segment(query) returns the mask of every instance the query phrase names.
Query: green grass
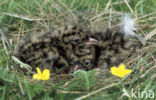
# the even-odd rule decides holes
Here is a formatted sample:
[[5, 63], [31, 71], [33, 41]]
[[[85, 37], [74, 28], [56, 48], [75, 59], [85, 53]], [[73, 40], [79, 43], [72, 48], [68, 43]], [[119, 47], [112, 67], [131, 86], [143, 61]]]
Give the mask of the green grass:
[[[129, 3], [130, 9], [125, 2], [119, 3], [123, 0], [110, 0], [111, 3], [109, 5], [109, 0], [0, 0], [0, 23], [1, 27], [6, 34], [12, 46], [8, 47], [5, 43], [4, 37], [1, 37], [0, 42], [0, 100], [37, 100], [72, 100], [76, 98], [83, 98], [87, 100], [114, 100], [118, 99], [127, 100], [133, 100], [133, 97], [122, 97], [123, 91], [122, 89], [124, 88], [130, 93], [132, 88], [136, 90], [140, 89], [140, 91], [150, 90], [154, 92], [155, 98], [156, 99], [156, 48], [156, 38], [154, 29], [156, 28], [156, 0], [129, 0], [128, 5]], [[138, 24], [141, 27], [137, 33], [142, 35], [148, 39], [145, 46], [140, 47], [136, 46], [137, 51], [131, 54], [131, 56], [124, 61], [128, 68], [133, 69], [133, 74], [132, 74], [124, 79], [120, 79], [112, 75], [108, 72], [102, 73], [95, 73], [94, 71], [84, 72], [79, 73], [76, 77], [69, 76], [67, 75], [55, 77], [51, 74], [51, 79], [47, 81], [37, 81], [33, 80], [31, 74], [25, 75], [19, 67], [19, 65], [11, 59], [11, 53], [18, 39], [17, 38], [19, 34], [22, 35], [36, 31], [47, 30], [52, 24], [60, 21], [62, 17], [66, 17], [67, 13], [71, 11], [76, 12], [84, 12], [86, 11], [93, 12], [90, 18], [101, 14], [101, 13], [109, 11], [111, 8], [113, 13], [117, 12], [119, 13], [113, 14], [113, 16], [117, 15], [118, 16], [122, 13], [128, 12], [132, 14], [137, 20]], [[102, 18], [109, 18], [109, 12], [98, 18], [91, 21], [93, 21]], [[139, 100], [147, 100], [145, 97]], [[152, 37], [148, 36], [149, 34], [153, 34]]]

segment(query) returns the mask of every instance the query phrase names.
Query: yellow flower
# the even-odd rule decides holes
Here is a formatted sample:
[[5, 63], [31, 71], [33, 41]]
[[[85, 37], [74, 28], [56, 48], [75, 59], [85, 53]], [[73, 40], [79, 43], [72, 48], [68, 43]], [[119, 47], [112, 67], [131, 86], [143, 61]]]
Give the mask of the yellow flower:
[[35, 74], [33, 75], [33, 79], [42, 80], [49, 80], [50, 74], [50, 70], [46, 69], [42, 70], [44, 71], [42, 73], [41, 71], [37, 66], [37, 74]]
[[132, 70], [126, 69], [125, 70], [125, 65], [123, 64], [119, 65], [118, 67], [114, 66], [111, 68], [111, 73], [116, 76], [121, 77], [123, 77], [132, 72]]

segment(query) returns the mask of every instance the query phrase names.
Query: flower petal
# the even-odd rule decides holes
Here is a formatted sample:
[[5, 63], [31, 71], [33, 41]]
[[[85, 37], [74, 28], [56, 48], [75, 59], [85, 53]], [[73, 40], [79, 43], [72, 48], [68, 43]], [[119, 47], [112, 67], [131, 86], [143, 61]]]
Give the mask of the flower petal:
[[113, 75], [117, 75], [117, 70], [119, 69], [115, 66], [111, 68], [111, 72]]
[[123, 64], [121, 64], [121, 66], [120, 64], [118, 68], [121, 69], [125, 69], [125, 65]]
[[46, 69], [42, 72], [41, 79], [42, 80], [49, 80], [50, 74], [50, 70]]
[[40, 76], [41, 74], [41, 69], [40, 71], [39, 67], [35, 68], [37, 69], [37, 72]]
[[128, 74], [132, 72], [132, 70], [125, 69], [125, 74]]
[[38, 74], [34, 74], [33, 76], [33, 80], [34, 79], [40, 80], [40, 78]]

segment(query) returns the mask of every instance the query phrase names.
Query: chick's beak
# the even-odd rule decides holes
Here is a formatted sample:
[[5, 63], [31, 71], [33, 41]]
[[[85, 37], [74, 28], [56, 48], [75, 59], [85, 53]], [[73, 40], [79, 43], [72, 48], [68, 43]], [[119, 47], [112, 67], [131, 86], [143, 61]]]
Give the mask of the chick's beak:
[[80, 67], [79, 65], [75, 65], [74, 70], [75, 71], [81, 68]]
[[98, 41], [97, 40], [93, 38], [89, 38], [88, 42], [84, 43], [88, 45], [93, 44], [97, 44]]

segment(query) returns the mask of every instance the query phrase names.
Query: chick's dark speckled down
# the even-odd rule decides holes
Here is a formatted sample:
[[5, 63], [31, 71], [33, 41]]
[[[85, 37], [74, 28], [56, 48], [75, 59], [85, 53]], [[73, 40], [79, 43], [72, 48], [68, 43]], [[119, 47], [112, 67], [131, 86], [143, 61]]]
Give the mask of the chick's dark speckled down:
[[47, 68], [51, 70], [51, 72], [62, 73], [67, 73], [70, 71], [69, 64], [69, 60], [71, 53], [77, 44], [81, 42], [86, 41], [88, 38], [81, 28], [75, 25], [69, 25], [67, 26], [63, 26], [57, 29], [49, 31], [50, 32], [45, 33], [41, 33], [30, 36], [26, 36], [20, 40], [18, 44], [15, 49], [14, 54], [17, 57], [23, 62], [29, 64], [34, 70], [37, 66], [40, 67], [42, 69]]
[[77, 64], [79, 67], [79, 69], [83, 69], [88, 70], [93, 69], [98, 67], [99, 68], [103, 69], [112, 67], [114, 65], [120, 64], [123, 59], [126, 55], [128, 55], [130, 47], [131, 47], [131, 43], [128, 36], [125, 34], [119, 31], [113, 31], [108, 29], [104, 32], [95, 32], [93, 36], [91, 36], [98, 40], [97, 44], [88, 45], [82, 44], [77, 45], [77, 46], [74, 51], [72, 55], [71, 54], [71, 59], [72, 63]]
[[[117, 30], [108, 29], [105, 31], [98, 31], [94, 32], [89, 30], [85, 31], [81, 28], [79, 26], [73, 25], [67, 25], [54, 30], [52, 30], [46, 33], [42, 33], [31, 36], [25, 37], [21, 39], [16, 48], [14, 52], [14, 55], [20, 59], [22, 61], [32, 66], [33, 70], [34, 69], [38, 66], [42, 69], [47, 68], [51, 70], [51, 72], [60, 73], [66, 73], [73, 72], [79, 69], [88, 70], [90, 70], [98, 67], [103, 69], [108, 68], [114, 65], [121, 63], [122, 59], [123, 56], [124, 58], [127, 54], [128, 56], [129, 49], [131, 45], [130, 44], [129, 37], [125, 34]], [[89, 39], [89, 37], [95, 38], [98, 42], [95, 44], [86, 44], [86, 43]]]

